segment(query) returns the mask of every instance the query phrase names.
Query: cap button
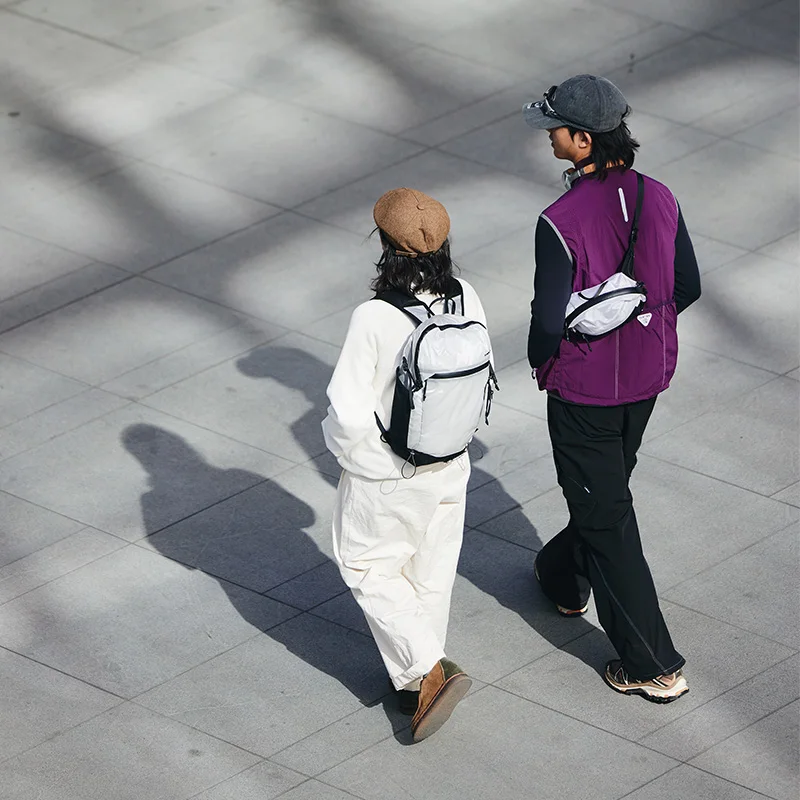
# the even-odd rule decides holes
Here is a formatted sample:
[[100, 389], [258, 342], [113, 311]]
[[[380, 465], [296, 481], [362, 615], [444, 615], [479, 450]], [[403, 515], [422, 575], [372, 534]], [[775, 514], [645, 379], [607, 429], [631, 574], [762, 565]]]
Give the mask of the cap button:
[[420, 210], [425, 210], [425, 206], [422, 204], [417, 204], [417, 209]]

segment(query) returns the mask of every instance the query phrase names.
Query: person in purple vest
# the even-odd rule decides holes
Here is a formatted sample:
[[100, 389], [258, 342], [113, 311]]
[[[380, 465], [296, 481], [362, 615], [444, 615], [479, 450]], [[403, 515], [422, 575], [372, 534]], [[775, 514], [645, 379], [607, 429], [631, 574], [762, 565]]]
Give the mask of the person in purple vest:
[[541, 214], [535, 229], [535, 277], [527, 355], [540, 389], [547, 392], [548, 423], [558, 479], [568, 506], [569, 524], [538, 553], [533, 568], [542, 590], [565, 617], [585, 614], [592, 589], [599, 619], [620, 658], [607, 663], [603, 678], [614, 690], [668, 703], [688, 692], [683, 656], [676, 650], [660, 610], [654, 583], [642, 549], [629, 483], [639, 447], [658, 395], [668, 387], [676, 366], [678, 343], [676, 328], [678, 314], [700, 297], [700, 279], [693, 248], [677, 200], [667, 187], [645, 175], [635, 251], [635, 280], [645, 284], [646, 301], [627, 322], [600, 337], [565, 335], [565, 314], [572, 293], [592, 288], [616, 274], [628, 246], [638, 194], [638, 176], [632, 169], [638, 145], [625, 122], [631, 108], [615, 84], [601, 77], [579, 74], [548, 90], [542, 100], [523, 106], [524, 119], [531, 127], [548, 132], [555, 157], [573, 163], [563, 176], [567, 192]]

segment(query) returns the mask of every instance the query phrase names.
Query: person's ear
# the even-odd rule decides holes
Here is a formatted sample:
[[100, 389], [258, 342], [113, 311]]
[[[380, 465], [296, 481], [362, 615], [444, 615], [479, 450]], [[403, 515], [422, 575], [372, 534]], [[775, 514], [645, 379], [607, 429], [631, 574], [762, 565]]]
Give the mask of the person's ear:
[[582, 150], [590, 150], [592, 146], [592, 138], [590, 133], [580, 131], [577, 133], [576, 140], [577, 146]]

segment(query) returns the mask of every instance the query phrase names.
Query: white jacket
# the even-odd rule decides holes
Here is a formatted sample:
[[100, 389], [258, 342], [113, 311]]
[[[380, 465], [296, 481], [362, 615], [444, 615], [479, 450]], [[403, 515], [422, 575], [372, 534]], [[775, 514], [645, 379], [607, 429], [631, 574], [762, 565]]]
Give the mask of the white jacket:
[[[383, 301], [371, 300], [360, 304], [353, 312], [344, 344], [327, 391], [330, 403], [327, 416], [322, 424], [326, 445], [344, 470], [365, 478], [379, 480], [400, 478], [403, 461], [382, 440], [375, 418], [375, 412], [385, 427], [389, 428], [396, 373], [402, 347], [415, 326], [403, 312]], [[459, 279], [463, 287], [465, 318], [486, 323], [484, 310], [476, 292], [466, 281]], [[417, 298], [441, 312], [441, 299], [429, 294], [418, 294]]]

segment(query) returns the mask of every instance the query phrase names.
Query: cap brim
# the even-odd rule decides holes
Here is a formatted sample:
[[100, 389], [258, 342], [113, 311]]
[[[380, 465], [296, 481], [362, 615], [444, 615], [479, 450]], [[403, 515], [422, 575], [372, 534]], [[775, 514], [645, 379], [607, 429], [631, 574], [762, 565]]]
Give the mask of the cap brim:
[[527, 124], [534, 129], [549, 130], [565, 126], [567, 123], [555, 118], [546, 115], [542, 112], [540, 104], [535, 102], [524, 105], [522, 110], [524, 119]]

